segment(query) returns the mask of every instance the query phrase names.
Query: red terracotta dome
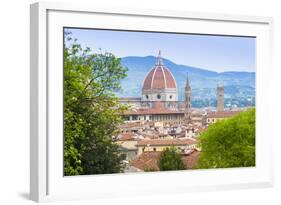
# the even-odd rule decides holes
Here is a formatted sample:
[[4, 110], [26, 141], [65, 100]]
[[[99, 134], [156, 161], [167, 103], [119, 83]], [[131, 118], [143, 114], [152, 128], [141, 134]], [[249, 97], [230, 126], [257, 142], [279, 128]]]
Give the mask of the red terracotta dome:
[[155, 67], [149, 71], [144, 80], [143, 87], [143, 89], [147, 90], [148, 89], [160, 89], [173, 88], [175, 89], [177, 87], [175, 79], [172, 74], [169, 70], [163, 63], [163, 61], [161, 57], [161, 53], [159, 50], [159, 53]]

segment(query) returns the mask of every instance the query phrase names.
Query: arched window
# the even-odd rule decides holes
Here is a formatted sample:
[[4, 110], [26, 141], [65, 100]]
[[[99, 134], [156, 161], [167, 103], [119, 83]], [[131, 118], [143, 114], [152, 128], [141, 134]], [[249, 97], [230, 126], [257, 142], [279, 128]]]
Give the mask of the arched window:
[[160, 99], [161, 97], [161, 95], [159, 93], [157, 96], [157, 99]]

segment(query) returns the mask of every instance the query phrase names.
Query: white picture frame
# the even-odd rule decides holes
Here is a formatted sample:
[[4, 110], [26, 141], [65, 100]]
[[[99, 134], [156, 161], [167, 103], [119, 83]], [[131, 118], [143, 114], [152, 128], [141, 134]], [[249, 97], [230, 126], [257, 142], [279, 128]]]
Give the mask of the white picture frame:
[[[45, 201], [100, 198], [107, 197], [157, 194], [196, 191], [214, 190], [273, 186], [273, 129], [269, 119], [272, 103], [269, 99], [273, 96], [270, 91], [271, 85], [270, 81], [272, 69], [273, 19], [269, 17], [247, 16], [175, 11], [165, 11], [116, 8], [98, 8], [93, 5], [66, 3], [53, 3], [40, 2], [31, 5], [30, 26], [30, 80], [30, 183], [30, 198], [38, 202]], [[62, 30], [63, 26], [72, 27], [101, 28], [177, 32], [219, 34], [224, 35], [257, 36], [256, 87], [257, 92], [256, 143], [256, 168], [243, 168], [163, 172], [151, 173], [121, 174], [67, 177], [63, 177], [62, 151], [63, 147], [62, 134], [62, 73], [63, 69], [62, 58], [62, 43], [63, 35]]]

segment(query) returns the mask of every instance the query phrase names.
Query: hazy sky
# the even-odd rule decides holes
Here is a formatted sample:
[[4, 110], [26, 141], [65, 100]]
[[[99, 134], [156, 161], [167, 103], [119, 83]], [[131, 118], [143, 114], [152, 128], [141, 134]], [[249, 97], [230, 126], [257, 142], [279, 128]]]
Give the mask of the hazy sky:
[[247, 37], [216, 36], [204, 35], [178, 34], [156, 33], [142, 32], [120, 31], [99, 30], [91, 29], [67, 29], [72, 32], [72, 37], [77, 38], [79, 43], [84, 47], [89, 47], [96, 52], [100, 48], [104, 51], [110, 52], [114, 54], [118, 57], [133, 56], [148, 56], [150, 55], [157, 56], [159, 49], [162, 53], [162, 57], [170, 60], [177, 64], [193, 66], [218, 72], [229, 71], [244, 71], [255, 72], [255, 38]]

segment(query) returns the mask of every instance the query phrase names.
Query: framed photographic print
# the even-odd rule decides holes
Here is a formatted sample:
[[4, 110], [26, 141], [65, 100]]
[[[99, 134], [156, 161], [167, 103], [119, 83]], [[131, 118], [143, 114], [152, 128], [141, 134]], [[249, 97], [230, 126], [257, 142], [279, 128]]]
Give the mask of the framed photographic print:
[[64, 200], [164, 193], [273, 186], [272, 146], [273, 142], [270, 119], [270, 81], [272, 68], [272, 19], [268, 17], [259, 17], [167, 11], [97, 8], [93, 5], [83, 5], [52, 3], [36, 3], [31, 6], [31, 146], [30, 154], [31, 168], [30, 196], [32, 200], [41, 201]]

